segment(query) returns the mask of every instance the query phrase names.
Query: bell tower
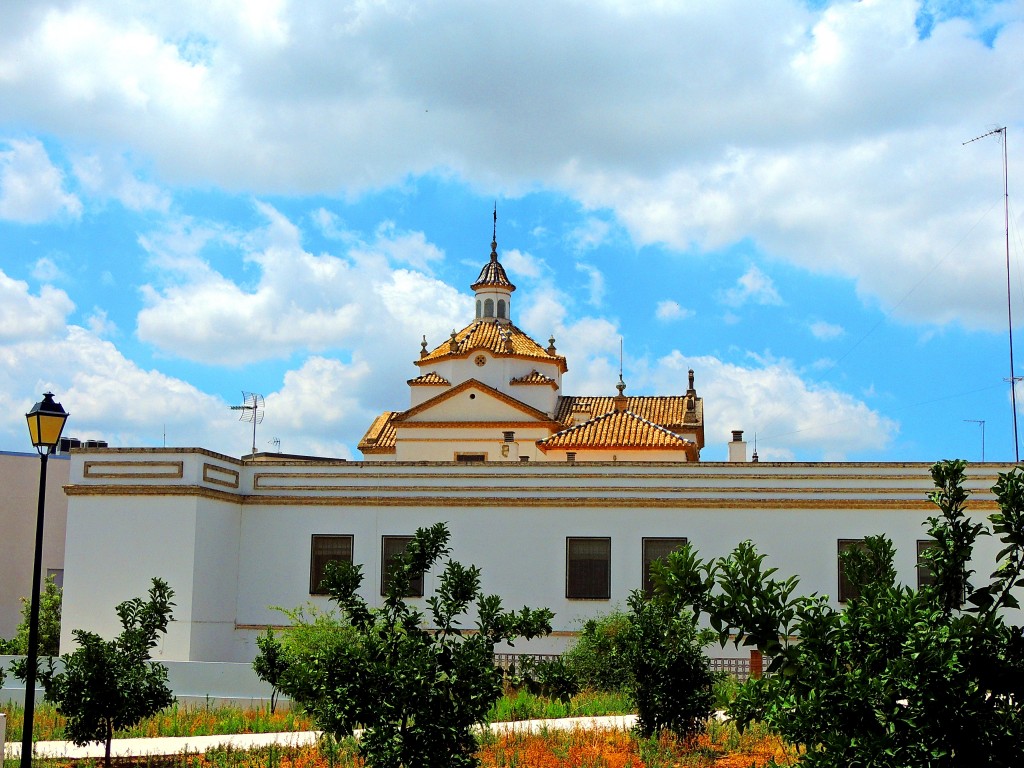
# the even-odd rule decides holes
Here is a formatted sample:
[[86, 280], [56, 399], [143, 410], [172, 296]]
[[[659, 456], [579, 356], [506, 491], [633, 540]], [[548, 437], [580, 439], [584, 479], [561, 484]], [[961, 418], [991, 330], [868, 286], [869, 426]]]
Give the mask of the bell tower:
[[496, 206], [494, 212], [494, 227], [492, 237], [490, 258], [471, 287], [475, 294], [475, 318], [481, 321], [506, 324], [511, 323], [511, 293], [517, 288], [509, 280], [503, 267], [498, 260], [496, 236]]

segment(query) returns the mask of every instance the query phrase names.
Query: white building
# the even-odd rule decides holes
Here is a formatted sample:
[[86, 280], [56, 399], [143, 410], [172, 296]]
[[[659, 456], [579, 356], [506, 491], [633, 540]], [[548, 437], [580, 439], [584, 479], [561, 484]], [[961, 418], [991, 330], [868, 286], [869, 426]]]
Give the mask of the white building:
[[[897, 544], [897, 570], [903, 583], [917, 584], [917, 553], [927, 535], [921, 523], [935, 510], [925, 497], [932, 487], [927, 464], [748, 462], [740, 433], [735, 433], [728, 462], [699, 462], [703, 439], [703, 405], [690, 378], [684, 391], [660, 397], [626, 397], [620, 383], [616, 397], [574, 397], [560, 393], [567, 362], [553, 346], [539, 346], [512, 323], [511, 285], [492, 245], [491, 258], [473, 285], [478, 307], [471, 323], [430, 352], [424, 342], [407, 409], [378, 416], [359, 445], [368, 461], [356, 462], [261, 454], [241, 460], [198, 449], [92, 449], [71, 454], [62, 644], [67, 647], [73, 627], [113, 635], [119, 629], [113, 606], [145, 592], [153, 575], [166, 579], [176, 592], [175, 621], [158, 652], [166, 660], [249, 661], [257, 633], [283, 619], [271, 606], [293, 607], [309, 600], [329, 607], [318, 588], [323, 565], [334, 558], [363, 564], [365, 598], [378, 603], [387, 557], [401, 549], [416, 528], [446, 520], [451, 531], [452, 558], [482, 567], [484, 590], [500, 594], [508, 607], [545, 606], [556, 612], [554, 637], [529, 644], [534, 652], [561, 648], [583, 619], [623, 606], [630, 592], [643, 586], [650, 561], [688, 539], [707, 557], [727, 554], [740, 540], [753, 539], [782, 576], [800, 575], [801, 589], [841, 597], [838, 550], [865, 536], [885, 532]], [[970, 467], [971, 513], [985, 516], [996, 508], [989, 490], [1002, 466], [983, 464]], [[983, 539], [975, 557], [978, 573], [988, 574], [999, 542]], [[429, 596], [438, 576], [431, 572], [420, 589]]]
[[[22, 599], [31, 595], [38, 501], [40, 466], [40, 456], [34, 451], [30, 453], [0, 452], [0, 487], [3, 493], [0, 503], [0, 638], [10, 639], [21, 620]], [[54, 454], [48, 461], [45, 498], [41, 577], [53, 576], [58, 585], [63, 584], [63, 571], [67, 501], [62, 487], [68, 482], [70, 465], [67, 455]]]

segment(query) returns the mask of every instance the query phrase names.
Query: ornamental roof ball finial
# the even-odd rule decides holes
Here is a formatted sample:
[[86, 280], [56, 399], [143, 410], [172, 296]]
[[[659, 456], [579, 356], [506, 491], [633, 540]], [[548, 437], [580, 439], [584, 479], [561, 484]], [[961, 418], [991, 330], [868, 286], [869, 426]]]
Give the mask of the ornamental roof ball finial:
[[424, 357], [428, 354], [427, 350], [428, 344], [425, 335], [423, 335], [421, 345], [420, 358]]
[[549, 346], [546, 350], [548, 354], [552, 355], [556, 355], [555, 340], [553, 334], [549, 339]]

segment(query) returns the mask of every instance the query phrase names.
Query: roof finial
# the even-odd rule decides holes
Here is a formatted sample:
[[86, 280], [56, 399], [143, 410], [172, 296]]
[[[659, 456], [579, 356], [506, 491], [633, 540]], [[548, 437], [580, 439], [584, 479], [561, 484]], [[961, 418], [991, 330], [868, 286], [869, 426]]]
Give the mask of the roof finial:
[[427, 351], [427, 345], [428, 347], [427, 341], [425, 335], [423, 335], [421, 346], [420, 358], [427, 356], [428, 352]]
[[497, 253], [496, 230], [497, 215], [496, 210], [496, 200], [494, 206], [493, 219], [492, 244], [492, 250], [490, 255], [491, 261], [497, 261], [498, 257]]

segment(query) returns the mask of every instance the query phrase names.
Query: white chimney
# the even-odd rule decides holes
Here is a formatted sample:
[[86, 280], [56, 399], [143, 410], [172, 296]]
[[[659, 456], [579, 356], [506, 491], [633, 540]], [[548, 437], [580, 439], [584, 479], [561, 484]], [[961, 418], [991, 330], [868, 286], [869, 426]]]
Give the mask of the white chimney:
[[743, 430], [732, 430], [732, 440], [728, 445], [728, 462], [733, 463], [744, 463], [748, 460], [746, 455], [747, 444], [743, 439]]

